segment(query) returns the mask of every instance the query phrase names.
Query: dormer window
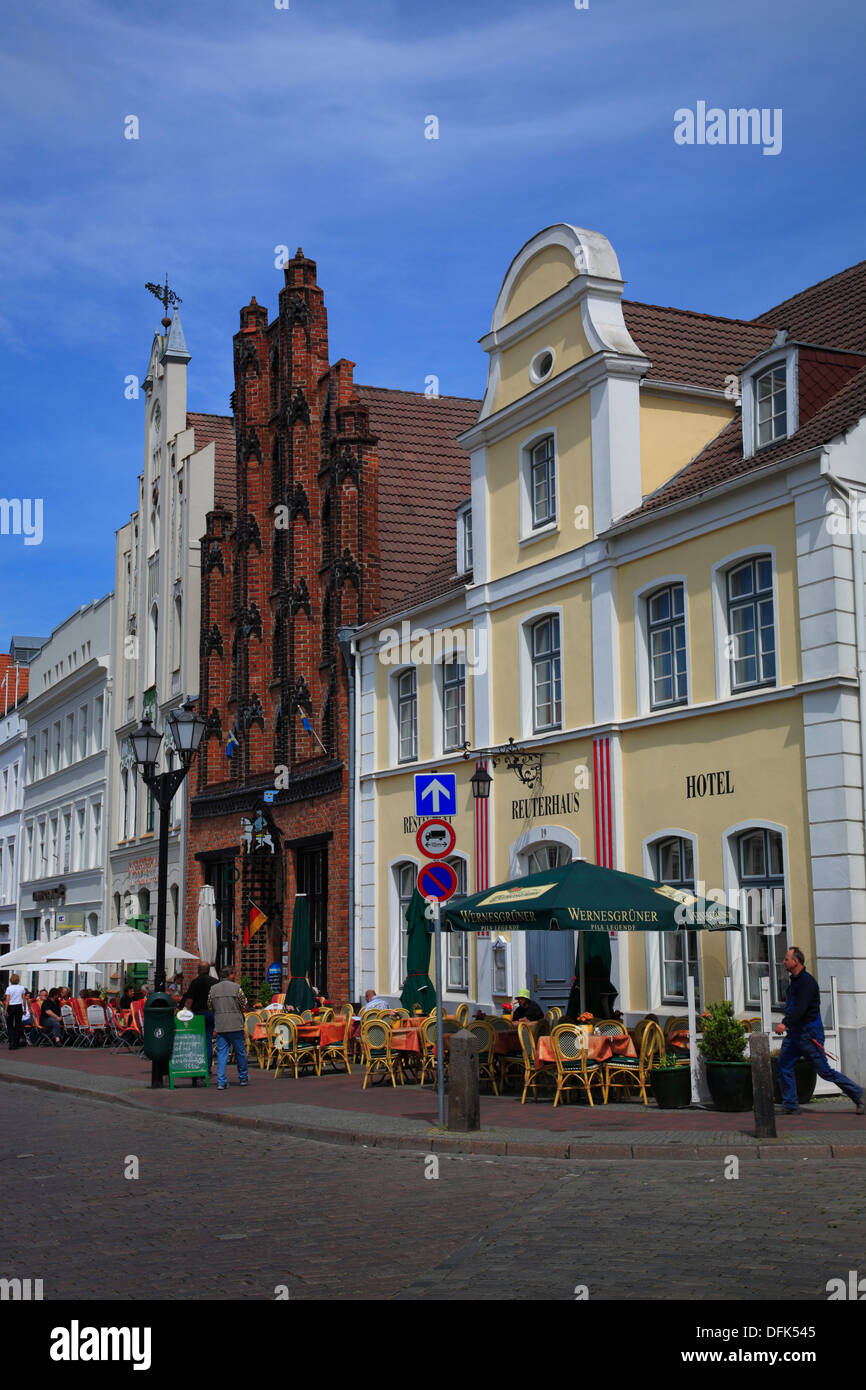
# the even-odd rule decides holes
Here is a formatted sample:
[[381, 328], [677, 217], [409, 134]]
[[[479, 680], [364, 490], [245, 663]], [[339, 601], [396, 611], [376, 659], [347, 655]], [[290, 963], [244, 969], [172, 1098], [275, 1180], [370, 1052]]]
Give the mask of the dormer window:
[[778, 362], [756, 377], [754, 382], [755, 400], [755, 449], [761, 449], [787, 436], [787, 374], [785, 362]]
[[743, 456], [748, 458], [795, 434], [799, 427], [798, 382], [798, 345], [787, 341], [787, 335], [781, 330], [769, 349], [744, 367], [741, 392]]

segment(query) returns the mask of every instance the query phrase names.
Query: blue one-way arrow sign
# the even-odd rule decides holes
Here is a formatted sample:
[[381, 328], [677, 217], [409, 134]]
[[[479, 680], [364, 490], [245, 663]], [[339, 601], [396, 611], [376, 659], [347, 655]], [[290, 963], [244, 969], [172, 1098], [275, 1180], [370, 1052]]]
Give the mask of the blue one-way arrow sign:
[[456, 774], [432, 772], [424, 774], [414, 774], [416, 815], [422, 816], [437, 815], [455, 815], [457, 810], [456, 781]]

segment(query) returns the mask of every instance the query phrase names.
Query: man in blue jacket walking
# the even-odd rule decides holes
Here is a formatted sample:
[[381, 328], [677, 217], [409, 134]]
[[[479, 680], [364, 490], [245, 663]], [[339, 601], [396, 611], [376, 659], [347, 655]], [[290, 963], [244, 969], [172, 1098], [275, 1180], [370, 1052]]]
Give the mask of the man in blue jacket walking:
[[783, 1114], [801, 1114], [797, 1098], [794, 1070], [797, 1059], [802, 1056], [813, 1066], [819, 1076], [838, 1086], [855, 1104], [857, 1115], [866, 1115], [866, 1092], [853, 1081], [830, 1067], [821, 1043], [824, 1035], [820, 1014], [820, 991], [817, 981], [805, 969], [805, 958], [800, 948], [792, 947], [785, 955], [783, 963], [790, 975], [783, 1021], [775, 1027], [776, 1034], [786, 1034], [779, 1058], [778, 1069]]

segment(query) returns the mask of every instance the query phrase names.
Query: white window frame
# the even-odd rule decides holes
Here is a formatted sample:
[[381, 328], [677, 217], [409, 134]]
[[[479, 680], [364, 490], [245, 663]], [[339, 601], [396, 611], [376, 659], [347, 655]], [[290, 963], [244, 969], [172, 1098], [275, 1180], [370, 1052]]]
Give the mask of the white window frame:
[[[790, 895], [791, 889], [790, 857], [787, 829], [784, 825], [757, 817], [753, 817], [727, 827], [722, 835], [724, 884], [726, 902], [733, 902], [732, 894], [738, 895], [740, 887], [739, 870], [736, 842], [740, 835], [751, 830], [762, 829], [781, 834], [785, 891], [785, 915], [789, 930], [789, 941], [792, 920]], [[734, 1008], [736, 1013], [754, 1012], [756, 1006], [746, 1003], [745, 988], [747, 961], [745, 946], [745, 926], [737, 930], [725, 933], [728, 955], [728, 973], [731, 978]]]
[[[465, 932], [452, 932], [444, 934], [445, 950], [443, 954], [444, 977], [443, 984], [443, 994], [447, 996], [459, 995], [468, 997], [471, 990], [472, 968], [470, 949], [470, 938], [475, 933]], [[459, 901], [462, 897], [470, 895], [469, 861], [464, 853], [453, 853], [445, 862], [457, 871], [458, 862], [462, 865], [466, 892], [458, 896], [456, 892], [453, 901]], [[452, 948], [459, 941], [461, 948], [460, 952], [453, 951], [453, 956], [460, 956], [465, 978], [465, 985], [453, 986], [449, 983], [450, 967], [452, 956]]]
[[[781, 687], [781, 658], [779, 616], [778, 571], [775, 545], [755, 545], [729, 554], [712, 566], [712, 582], [717, 698], [721, 700], [746, 697]], [[731, 661], [727, 649], [728, 628], [727, 573], [745, 561], [769, 557], [772, 570], [772, 589], [774, 612], [774, 632], [776, 663], [776, 678], [773, 685], [757, 685], [732, 692], [731, 683]]]
[[552, 727], [538, 732], [534, 731], [534, 690], [532, 652], [532, 630], [535, 624], [544, 618], [557, 616], [559, 620], [560, 644], [560, 675], [562, 718], [559, 726], [560, 730], [565, 728], [566, 689], [563, 665], [564, 639], [563, 605], [542, 606], [527, 615], [520, 621], [519, 647], [520, 728], [522, 740], [531, 739], [542, 740], [559, 729]]
[[87, 759], [89, 753], [90, 730], [89, 725], [89, 703], [79, 706], [78, 713], [78, 744], [79, 760]]
[[[521, 546], [557, 532], [559, 528], [561, 493], [560, 482], [558, 432], [556, 426], [548, 426], [535, 432], [522, 441], [519, 447], [519, 483], [520, 539]], [[553, 455], [554, 515], [552, 519], [535, 527], [533, 520], [532, 454], [535, 447], [549, 437], [553, 442]]]
[[[769, 444], [758, 448], [756, 422], [756, 383], [767, 371], [784, 363], [786, 374], [786, 390], [787, 426], [785, 438], [790, 438], [799, 427], [798, 378], [798, 353], [796, 348], [782, 348], [770, 349], [744, 373], [741, 384], [743, 447], [743, 458], [749, 458], [773, 446]], [[780, 438], [773, 443], [782, 442]]]
[[[675, 708], [684, 708], [692, 703], [692, 670], [690, 636], [689, 594], [686, 576], [682, 574], [670, 574], [647, 582], [634, 592], [635, 672], [636, 710], [639, 716], [664, 713]], [[649, 631], [649, 599], [661, 589], [678, 584], [682, 586], [686, 640], [686, 681], [687, 693], [685, 703], [681, 702], [653, 708], [651, 698], [651, 673]]]
[[[645, 933], [645, 948], [648, 1010], [653, 1011], [668, 1011], [682, 1014], [683, 1002], [665, 999], [662, 942], [662, 933]], [[645, 877], [657, 883], [655, 860], [657, 845], [669, 839], [677, 838], [691, 843], [696, 890], [700, 879], [698, 855], [698, 842], [696, 834], [679, 827], [671, 827], [655, 831], [642, 841], [643, 872]], [[704, 994], [702, 929], [696, 927], [698, 951], [698, 975], [702, 999]]]
[[458, 508], [457, 515], [457, 573], [462, 574], [473, 569], [474, 553], [474, 539], [472, 527], [472, 505], [470, 501]]
[[[407, 766], [418, 761], [419, 755], [419, 727], [418, 668], [410, 665], [400, 668], [391, 674], [391, 710], [392, 732], [391, 748], [392, 754], [391, 761], [393, 765]], [[400, 711], [401, 703], [400, 688], [401, 678], [409, 673], [413, 672], [415, 685], [414, 696], [415, 711], [414, 726], [414, 755], [410, 758], [401, 758], [401, 742]]]
[[[440, 661], [436, 662], [434, 669], [433, 694], [433, 734], [432, 745], [435, 757], [460, 751], [468, 735], [467, 696], [468, 665], [465, 648], [455, 647], [449, 652], [444, 653]], [[452, 746], [445, 746], [445, 668], [455, 660], [463, 662], [463, 740]]]
[[390, 993], [401, 993], [405, 971], [401, 974], [403, 958], [401, 946], [402, 942], [403, 920], [401, 912], [399, 872], [403, 867], [412, 866], [416, 880], [419, 867], [418, 861], [412, 856], [404, 853], [391, 860], [388, 865], [389, 903], [389, 920], [391, 927], [389, 934], [389, 977], [391, 984]]

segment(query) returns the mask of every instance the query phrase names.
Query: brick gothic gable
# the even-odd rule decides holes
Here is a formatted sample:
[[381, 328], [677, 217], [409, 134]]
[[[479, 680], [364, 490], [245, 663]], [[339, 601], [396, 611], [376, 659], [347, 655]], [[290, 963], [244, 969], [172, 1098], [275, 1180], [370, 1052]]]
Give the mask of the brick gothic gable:
[[[242, 309], [234, 346], [233, 410], [237, 465], [234, 505], [223, 498], [207, 516], [201, 567], [200, 705], [209, 723], [191, 781], [186, 901], [197, 905], [202, 883], [213, 882], [225, 941], [220, 957], [232, 957], [256, 987], [286, 944], [295, 892], [308, 891], [321, 973], [314, 981], [338, 1001], [348, 998], [348, 761], [348, 676], [337, 642], [337, 629], [367, 623], [398, 593], [410, 590], [454, 553], [455, 506], [469, 490], [469, 461], [455, 440], [477, 417], [478, 403], [353, 385], [353, 362], [329, 362], [326, 309], [314, 262], [299, 252], [286, 266], [275, 321], [253, 300]], [[251, 899], [269, 919], [246, 947], [241, 942]], [[276, 786], [275, 768], [288, 768], [288, 783], [266, 804], [262, 793]], [[261, 812], [270, 836], [259, 848], [251, 827]], [[186, 947], [196, 949], [195, 910], [186, 924]], [[380, 416], [388, 477], [380, 488]], [[322, 745], [301, 726], [301, 714], [307, 715]], [[227, 758], [225, 741], [233, 731], [238, 748]]]
[[[273, 323], [254, 299], [242, 310], [234, 347], [234, 420], [237, 458], [235, 505], [209, 512], [202, 547], [202, 626], [200, 704], [209, 713], [208, 737], [198, 758], [190, 828], [190, 901], [195, 902], [209, 860], [232, 859], [237, 886], [233, 906], [235, 950], [240, 946], [250, 898], [268, 915], [268, 923], [239, 954], [240, 967], [257, 984], [279, 954], [290, 924], [283, 911], [298, 890], [293, 842], [315, 839], [327, 845], [327, 980], [315, 981], [346, 997], [348, 982], [347, 939], [348, 679], [336, 639], [337, 628], [364, 623], [380, 607], [377, 523], [378, 461], [366, 406], [354, 397], [352, 362], [329, 363], [326, 310], [314, 263], [300, 252], [285, 267], [278, 314]], [[289, 784], [267, 808], [274, 849], [251, 853], [243, 840], [244, 825], [261, 807], [263, 790], [275, 787], [275, 768], [288, 768]], [[325, 750], [301, 725], [300, 712], [307, 714]], [[225, 741], [232, 730], [238, 745], [232, 757], [226, 757]]]

